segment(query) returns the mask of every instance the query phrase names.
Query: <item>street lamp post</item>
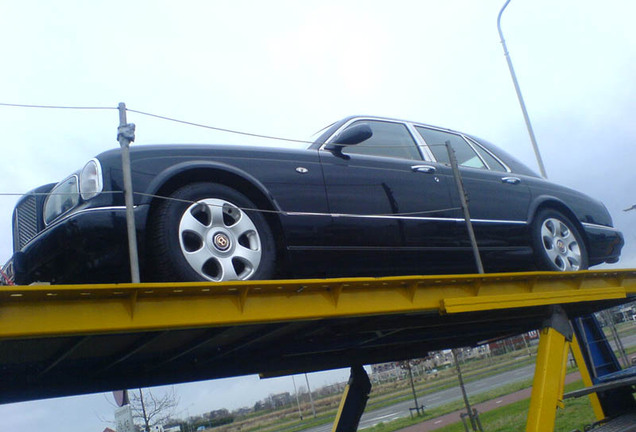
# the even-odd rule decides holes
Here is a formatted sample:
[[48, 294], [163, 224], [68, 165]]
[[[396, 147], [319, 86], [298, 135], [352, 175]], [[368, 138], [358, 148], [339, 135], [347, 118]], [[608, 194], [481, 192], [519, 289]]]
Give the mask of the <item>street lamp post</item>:
[[510, 0], [506, 0], [506, 1], [499, 13], [497, 21], [497, 25], [500, 38], [511, 76], [516, 92], [522, 111], [527, 128], [538, 164], [540, 172], [543, 178], [547, 178], [547, 174], [540, 154], [534, 133], [526, 107], [521, 92], [511, 60], [504, 38], [501, 28], [501, 17], [505, 9], [510, 2]]

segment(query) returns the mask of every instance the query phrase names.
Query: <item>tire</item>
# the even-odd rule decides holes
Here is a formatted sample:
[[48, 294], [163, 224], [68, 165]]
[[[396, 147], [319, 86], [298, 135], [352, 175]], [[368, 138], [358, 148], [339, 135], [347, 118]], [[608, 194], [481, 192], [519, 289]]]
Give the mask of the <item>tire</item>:
[[257, 208], [246, 196], [227, 186], [210, 183], [192, 183], [182, 187], [170, 195], [170, 199], [163, 200], [151, 214], [149, 225], [149, 253], [153, 269], [152, 279], [162, 281], [215, 281], [267, 279], [272, 278], [275, 262], [275, 244], [271, 230], [262, 213], [252, 210]]
[[537, 266], [540, 270], [557, 271], [575, 271], [587, 269], [589, 264], [586, 246], [583, 238], [575, 224], [567, 217], [557, 210], [549, 209], [543, 209], [537, 213], [532, 225], [532, 243]]

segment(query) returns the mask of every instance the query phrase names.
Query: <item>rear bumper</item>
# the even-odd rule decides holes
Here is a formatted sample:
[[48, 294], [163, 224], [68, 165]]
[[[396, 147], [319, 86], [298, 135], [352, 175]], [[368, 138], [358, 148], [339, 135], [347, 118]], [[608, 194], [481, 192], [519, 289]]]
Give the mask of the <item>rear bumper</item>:
[[[5, 272], [16, 284], [23, 285], [35, 282], [69, 283], [130, 282], [130, 276], [125, 207], [110, 207], [90, 209], [73, 214], [41, 232], [20, 251], [15, 253], [5, 267]], [[148, 206], [138, 206], [135, 210], [135, 218], [140, 254], [143, 249], [143, 237]]]
[[604, 262], [611, 263], [616, 263], [619, 259], [624, 243], [624, 239], [622, 233], [618, 230], [614, 228], [593, 224], [583, 223], [583, 227], [588, 241], [588, 250], [590, 265], [596, 265]]

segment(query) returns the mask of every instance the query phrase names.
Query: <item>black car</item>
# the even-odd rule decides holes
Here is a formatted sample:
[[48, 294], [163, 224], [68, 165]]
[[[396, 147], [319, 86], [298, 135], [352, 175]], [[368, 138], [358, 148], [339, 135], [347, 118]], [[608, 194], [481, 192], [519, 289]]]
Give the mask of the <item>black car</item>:
[[[601, 203], [581, 193], [545, 181], [520, 162], [484, 140], [463, 133], [414, 122], [374, 117], [350, 117], [330, 125], [304, 150], [212, 145], [132, 146], [131, 155], [135, 215], [142, 281], [183, 281], [345, 276], [372, 276], [476, 271], [467, 230], [445, 143], [450, 142], [458, 160], [474, 230], [486, 271], [543, 270], [576, 270], [618, 260], [623, 243], [622, 233], [613, 228], [610, 214]], [[13, 216], [14, 254], [5, 269], [16, 282], [90, 283], [130, 281], [121, 160], [119, 149], [102, 153], [60, 183], [42, 186], [20, 198]]]

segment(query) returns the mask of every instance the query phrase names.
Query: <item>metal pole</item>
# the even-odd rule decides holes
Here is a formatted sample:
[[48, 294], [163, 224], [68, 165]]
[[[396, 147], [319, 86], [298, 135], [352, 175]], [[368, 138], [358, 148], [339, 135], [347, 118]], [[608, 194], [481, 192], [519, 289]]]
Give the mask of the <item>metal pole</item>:
[[292, 378], [297, 404], [299, 417], [301, 421], [303, 418], [300, 406], [299, 398], [297, 388], [295, 382], [294, 376], [292, 374]]
[[507, 0], [501, 9], [498, 16], [497, 23], [498, 30], [501, 42], [515, 89], [524, 118], [538, 164], [540, 172], [543, 178], [547, 178], [547, 174], [540, 154], [534, 133], [518, 82], [516, 76], [508, 50], [505, 42], [500, 23], [502, 14], [511, 0]]
[[456, 351], [453, 347], [452, 351], [458, 375], [459, 382], [467, 412], [467, 414], [470, 420], [473, 431], [478, 431], [476, 424], [473, 414], [473, 411], [470, 404], [464, 384], [461, 369]]
[[143, 392], [141, 388], [139, 388], [140, 396], [140, 402], [142, 410], [144, 425], [145, 423], [145, 428], [146, 432], [150, 432], [149, 423], [143, 397]]
[[480, 256], [479, 251], [469, 213], [468, 204], [459, 169], [454, 151], [449, 140], [448, 139], [445, 143], [449, 157], [449, 159], [458, 191], [463, 212], [470, 240], [477, 269], [479, 274], [485, 274]]
[[614, 321], [613, 317], [609, 310], [605, 310], [601, 312], [609, 328], [615, 343], [616, 349], [619, 353], [623, 364], [622, 368], [626, 368], [630, 366], [629, 361], [626, 354], [624, 346], [618, 334]]
[[416, 411], [418, 415], [419, 417], [420, 415], [420, 408], [418, 402], [415, 388], [414, 383], [412, 371], [410, 363], [410, 361], [406, 361], [408, 372], [414, 400]]
[[314, 402], [311, 391], [308, 379], [307, 373], [305, 373], [305, 377], [309, 394], [309, 396], [311, 404], [312, 409], [313, 417], [316, 418], [316, 414]]
[[136, 232], [134, 214], [133, 207], [134, 209], [131, 173], [130, 154], [130, 142], [134, 141], [135, 124], [127, 124], [126, 113], [126, 107], [124, 103], [119, 103], [118, 107], [119, 113], [119, 123], [117, 139], [121, 147], [122, 165], [126, 210], [126, 217], [130, 263], [131, 279], [133, 283], [140, 283]]

